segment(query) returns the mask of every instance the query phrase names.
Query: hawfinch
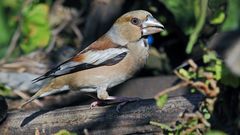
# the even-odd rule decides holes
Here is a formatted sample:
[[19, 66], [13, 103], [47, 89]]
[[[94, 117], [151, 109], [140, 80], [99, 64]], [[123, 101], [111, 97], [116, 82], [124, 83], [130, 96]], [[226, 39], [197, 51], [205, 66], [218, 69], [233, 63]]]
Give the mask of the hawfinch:
[[46, 79], [48, 83], [44, 86], [34, 95], [26, 102], [20, 107], [22, 107], [30, 102], [36, 98], [48, 95], [54, 93], [63, 88], [68, 88], [72, 90], [79, 90], [83, 92], [96, 92], [98, 99], [103, 101], [112, 100], [116, 100], [118, 97], [109, 96], [107, 91], [108, 89], [121, 83], [133, 76], [134, 73], [144, 66], [145, 63], [148, 56], [148, 48], [147, 35], [148, 35], [160, 32], [164, 30], [164, 26], [153, 17], [149, 12], [142, 10], [137, 10], [126, 13], [116, 20], [110, 30], [97, 40], [91, 44], [86, 48], [73, 57], [54, 68], [49, 71], [43, 75], [35, 79], [34, 78], [34, 82], [40, 81]]

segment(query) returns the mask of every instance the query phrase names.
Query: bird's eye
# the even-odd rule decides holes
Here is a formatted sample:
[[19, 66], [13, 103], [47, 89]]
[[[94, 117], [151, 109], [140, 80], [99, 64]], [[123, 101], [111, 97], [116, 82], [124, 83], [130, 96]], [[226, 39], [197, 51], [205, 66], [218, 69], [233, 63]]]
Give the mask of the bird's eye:
[[139, 25], [140, 24], [140, 20], [137, 18], [132, 18], [131, 21], [131, 23], [135, 25]]

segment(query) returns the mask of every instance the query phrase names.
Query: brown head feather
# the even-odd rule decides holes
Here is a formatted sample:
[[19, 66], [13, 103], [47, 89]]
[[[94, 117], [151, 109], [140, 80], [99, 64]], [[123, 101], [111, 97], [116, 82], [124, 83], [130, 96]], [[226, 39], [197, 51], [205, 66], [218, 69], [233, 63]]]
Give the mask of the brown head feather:
[[[113, 26], [114, 34], [116, 34], [117, 33], [119, 37], [120, 37], [124, 40], [130, 42], [137, 41], [141, 38], [142, 34], [141, 27], [142, 22], [144, 22], [147, 18], [148, 15], [152, 15], [148, 12], [143, 10], [135, 10], [137, 11], [132, 11], [127, 13], [123, 15], [119, 18], [116, 21]], [[132, 23], [132, 19], [136, 19], [136, 17], [139, 21], [139, 24], [134, 24]]]
[[137, 11], [132, 11], [127, 13], [123, 15], [119, 18], [117, 19], [115, 23], [121, 24], [122, 23], [130, 23], [131, 19], [135, 17], [136, 18], [137, 18], [141, 20], [145, 20], [150, 13], [146, 11], [142, 10], [135, 10]]

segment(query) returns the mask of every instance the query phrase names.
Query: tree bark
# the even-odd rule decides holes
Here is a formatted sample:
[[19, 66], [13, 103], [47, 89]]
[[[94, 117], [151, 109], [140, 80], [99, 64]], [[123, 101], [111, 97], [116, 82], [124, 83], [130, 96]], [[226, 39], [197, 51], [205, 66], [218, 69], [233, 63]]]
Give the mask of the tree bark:
[[176, 121], [179, 114], [185, 111], [192, 112], [196, 108], [198, 104], [202, 99], [202, 95], [189, 95], [184, 97], [173, 97], [168, 99], [168, 101], [162, 109], [158, 108], [155, 103], [155, 100], [151, 99], [147, 99], [134, 102], [127, 104], [121, 108], [120, 113], [116, 112], [116, 106], [112, 106], [98, 107], [93, 109], [89, 109], [89, 106], [79, 106], [69, 107], [54, 109], [47, 109], [35, 111], [17, 111], [8, 113], [8, 118], [4, 121], [0, 127], [1, 135], [13, 135], [15, 134], [22, 135], [34, 134], [36, 129], [39, 129], [40, 135], [45, 134], [52, 134], [62, 129], [66, 129], [72, 132], [75, 132], [79, 134], [84, 134], [84, 130], [91, 134], [133, 134], [140, 133], [144, 134], [155, 133], [159, 134], [163, 131], [160, 128], [149, 124], [150, 120], [168, 124]]

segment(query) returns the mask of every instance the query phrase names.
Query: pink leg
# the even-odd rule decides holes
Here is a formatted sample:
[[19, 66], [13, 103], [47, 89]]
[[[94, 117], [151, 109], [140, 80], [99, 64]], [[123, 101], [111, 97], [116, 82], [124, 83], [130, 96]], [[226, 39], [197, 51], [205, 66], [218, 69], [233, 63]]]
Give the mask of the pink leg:
[[90, 109], [92, 109], [97, 106], [99, 106], [99, 102], [97, 101], [95, 101], [90, 104]]
[[99, 100], [99, 99], [96, 101], [92, 102], [90, 107], [91, 109], [97, 106], [102, 106], [107, 105], [118, 104], [116, 110], [118, 112], [120, 112], [121, 107], [122, 107], [129, 102], [132, 102], [140, 100], [140, 98], [136, 97], [118, 97], [110, 96], [105, 100]]

